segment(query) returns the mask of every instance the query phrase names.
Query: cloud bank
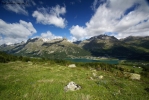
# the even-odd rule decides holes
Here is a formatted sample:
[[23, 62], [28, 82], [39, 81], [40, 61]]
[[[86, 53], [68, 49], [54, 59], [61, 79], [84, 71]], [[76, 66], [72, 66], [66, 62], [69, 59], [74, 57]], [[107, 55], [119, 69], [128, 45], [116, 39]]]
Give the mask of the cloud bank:
[[19, 21], [19, 23], [8, 23], [4, 21], [1, 19], [0, 20], [0, 44], [7, 43], [16, 43], [20, 42], [25, 41], [27, 40], [29, 36], [31, 36], [35, 33], [37, 32], [35, 28], [33, 26], [31, 22], [26, 22], [22, 20]]
[[57, 36], [53, 34], [51, 33], [53, 32], [48, 31], [45, 33], [41, 33], [41, 37], [49, 40], [60, 38], [64, 38], [61, 36]]
[[53, 25], [57, 27], [64, 28], [66, 28], [64, 27], [68, 24], [67, 23], [66, 19], [61, 17], [62, 14], [63, 16], [66, 12], [66, 7], [60, 7], [59, 5], [55, 5], [57, 6], [50, 8], [46, 8], [42, 7], [44, 8], [39, 8], [39, 9], [33, 12], [32, 16], [35, 18], [36, 18], [37, 23], [40, 23], [46, 25]]
[[86, 22], [85, 26], [74, 25], [70, 28], [70, 32], [74, 38], [78, 39], [78, 40], [89, 37], [107, 33], [108, 34], [113, 35], [118, 38], [124, 38], [131, 35], [132, 36], [144, 36], [149, 35], [149, 6], [146, 1], [147, 0], [101, 0], [103, 1], [102, 5], [101, 3], [97, 9], [96, 8], [98, 1], [99, 0], [95, 0], [92, 6], [93, 10], [95, 10], [95, 13], [88, 22]]

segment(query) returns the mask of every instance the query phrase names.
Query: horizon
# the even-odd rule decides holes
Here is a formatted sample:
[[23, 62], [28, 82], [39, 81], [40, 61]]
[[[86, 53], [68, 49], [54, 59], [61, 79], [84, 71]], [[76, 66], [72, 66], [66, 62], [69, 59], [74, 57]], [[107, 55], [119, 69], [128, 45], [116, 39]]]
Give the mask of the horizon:
[[[6, 43], [0, 44], [0, 46], [3, 45], [10, 45], [19, 44], [23, 42], [25, 43], [29, 40], [38, 39], [45, 39], [47, 40], [43, 40], [43, 42], [46, 42], [58, 39], [66, 39], [67, 41], [72, 43], [77, 42], [83, 41], [85, 40], [81, 40], [71, 41], [64, 37], [58, 38], [48, 39], [49, 38], [39, 37], [32, 37], [34, 38], [29, 38], [25, 41], [21, 41], [17, 43], [8, 43], [10, 42]], [[123, 38], [119, 39], [115, 37], [116, 39], [121, 40], [131, 37], [149, 37], [149, 36], [130, 36]], [[94, 37], [101, 36], [108, 36], [112, 37], [112, 36], [104, 34], [99, 35], [88, 38], [84, 39], [87, 40]]]

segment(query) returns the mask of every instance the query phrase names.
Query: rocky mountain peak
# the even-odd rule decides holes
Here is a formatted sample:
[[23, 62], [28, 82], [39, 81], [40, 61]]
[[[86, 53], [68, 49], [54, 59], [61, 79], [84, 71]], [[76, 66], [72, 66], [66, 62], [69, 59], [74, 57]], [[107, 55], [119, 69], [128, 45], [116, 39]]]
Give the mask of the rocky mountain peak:
[[27, 43], [30, 42], [35, 42], [39, 40], [39, 38], [32, 38], [30, 39], [29, 40], [28, 38]]
[[86, 39], [90, 41], [95, 40], [119, 40], [113, 36], [109, 36], [104, 34], [105, 35], [100, 35], [92, 37], [90, 39]]

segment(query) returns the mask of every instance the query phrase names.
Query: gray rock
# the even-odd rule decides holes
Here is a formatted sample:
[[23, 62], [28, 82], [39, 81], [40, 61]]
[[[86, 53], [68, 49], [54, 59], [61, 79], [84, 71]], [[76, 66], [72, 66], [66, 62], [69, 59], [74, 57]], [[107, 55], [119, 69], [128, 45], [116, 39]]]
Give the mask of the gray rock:
[[80, 86], [74, 82], [72, 81], [68, 83], [69, 84], [65, 86], [64, 89], [66, 92], [69, 91], [74, 91], [82, 89], [81, 88], [81, 86]]
[[97, 75], [96, 73], [92, 73], [95, 78]]
[[134, 73], [124, 72], [123, 75], [124, 73], [124, 77], [134, 80], [140, 80], [141, 79], [141, 75], [139, 74]]
[[71, 64], [67, 67], [73, 68], [77, 66], [75, 64]]
[[103, 76], [101, 75], [97, 77], [100, 79], [103, 79]]
[[138, 74], [131, 73], [130, 75], [130, 79], [135, 80], [140, 80], [141, 76], [142, 75]]
[[93, 77], [90, 77], [91, 80], [94, 80]]

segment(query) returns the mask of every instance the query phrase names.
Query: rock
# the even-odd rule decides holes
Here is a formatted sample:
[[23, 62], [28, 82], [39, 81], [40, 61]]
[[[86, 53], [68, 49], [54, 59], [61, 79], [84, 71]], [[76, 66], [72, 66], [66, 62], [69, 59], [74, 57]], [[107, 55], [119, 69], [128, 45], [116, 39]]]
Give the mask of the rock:
[[72, 81], [68, 83], [69, 84], [65, 86], [64, 89], [66, 92], [69, 91], [74, 91], [82, 89], [80, 88], [82, 87], [78, 85], [74, 82]]
[[130, 79], [135, 80], [140, 80], [141, 76], [142, 75], [138, 74], [131, 73], [130, 75]]
[[96, 73], [92, 73], [95, 78], [97, 75]]
[[95, 80], [91, 77], [90, 78], [91, 80]]
[[75, 64], [71, 64], [67, 67], [73, 68], [77, 66]]
[[103, 76], [101, 75], [97, 77], [100, 79], [103, 79]]

